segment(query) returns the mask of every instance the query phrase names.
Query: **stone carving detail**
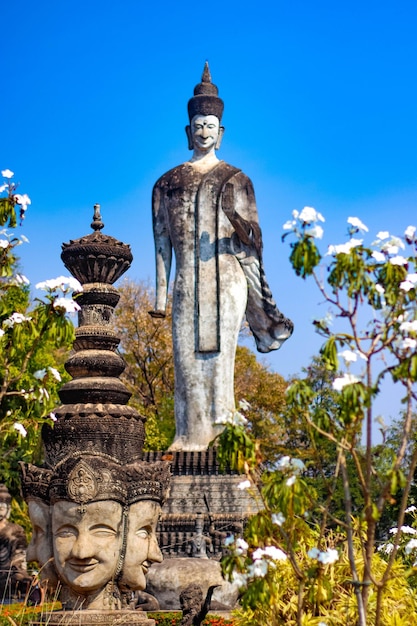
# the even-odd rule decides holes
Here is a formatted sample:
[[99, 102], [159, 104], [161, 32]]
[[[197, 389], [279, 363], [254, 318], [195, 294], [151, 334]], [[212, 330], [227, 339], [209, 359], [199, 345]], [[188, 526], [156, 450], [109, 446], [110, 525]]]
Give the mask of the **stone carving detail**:
[[[153, 562], [159, 562], [163, 560], [156, 538], [156, 527], [162, 504], [165, 500], [170, 478], [169, 464], [163, 461], [148, 462], [143, 460], [144, 420], [134, 408], [126, 406], [130, 394], [119, 378], [125, 363], [115, 352], [119, 341], [109, 326], [113, 310], [119, 299], [118, 291], [110, 285], [130, 266], [132, 258], [129, 246], [101, 233], [102, 226], [99, 205], [95, 205], [93, 224], [94, 233], [63, 245], [62, 258], [67, 268], [82, 283], [83, 291], [75, 295], [81, 307], [73, 354], [65, 366], [74, 379], [63, 385], [59, 393], [62, 405], [55, 410], [57, 420], [53, 426], [44, 425], [42, 435], [45, 451], [45, 466], [41, 468], [21, 463], [23, 488], [34, 530], [30, 547], [31, 556], [41, 565], [40, 575], [52, 589], [59, 584], [63, 611], [47, 616], [50, 624], [101, 624], [126, 623], [150, 626], [155, 623], [133, 609], [132, 593], [146, 588], [145, 575]], [[73, 611], [79, 616], [73, 620]]]
[[9, 521], [11, 509], [11, 497], [6, 486], [0, 483], [0, 597], [2, 601], [19, 600], [23, 600], [27, 594], [31, 591], [32, 577], [28, 575], [26, 564], [26, 552], [27, 544], [25, 534], [22, 527]]
[[234, 407], [233, 373], [237, 339], [245, 315], [256, 341], [258, 350], [262, 352], [278, 349], [293, 331], [293, 324], [277, 308], [266, 280], [262, 259], [262, 240], [252, 182], [241, 170], [217, 159], [216, 152], [220, 145], [224, 130], [221, 124], [223, 105], [206, 63], [202, 78], [188, 104], [190, 124], [186, 128], [189, 145], [194, 154], [189, 161], [167, 172], [155, 184], [153, 192], [153, 220], [156, 256], [156, 304], [151, 316], [164, 317], [173, 249], [175, 254], [176, 266], [173, 305], [173, 329], [176, 435], [171, 450], [204, 450], [221, 430], [219, 423]]

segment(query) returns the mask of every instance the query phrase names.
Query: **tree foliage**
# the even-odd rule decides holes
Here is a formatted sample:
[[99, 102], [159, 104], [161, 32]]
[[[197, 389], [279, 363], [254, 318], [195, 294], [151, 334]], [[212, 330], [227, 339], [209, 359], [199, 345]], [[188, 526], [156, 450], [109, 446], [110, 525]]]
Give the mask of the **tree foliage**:
[[[329, 308], [327, 316], [313, 323], [324, 340], [319, 360], [312, 364], [316, 371], [292, 383], [287, 391], [285, 420], [296, 441], [269, 471], [262, 472], [258, 453], [259, 443], [241, 422], [229, 424], [219, 438], [221, 456], [247, 474], [247, 483], [261, 496], [263, 509], [249, 521], [244, 538], [228, 538], [230, 551], [223, 561], [224, 572], [241, 587], [243, 605], [236, 622], [242, 626], [255, 620], [257, 624], [288, 624], [314, 626], [350, 624], [384, 626], [416, 623], [417, 605], [416, 581], [413, 570], [417, 563], [417, 539], [406, 537], [417, 534], [415, 518], [411, 526], [404, 523], [416, 508], [408, 506], [417, 460], [417, 448], [414, 431], [417, 373], [417, 228], [409, 226], [402, 237], [395, 237], [382, 230], [369, 246], [357, 235], [369, 229], [357, 218], [348, 218], [348, 242], [329, 247], [326, 257], [320, 253], [316, 240], [321, 238], [323, 217], [311, 207], [305, 207], [301, 213], [294, 212], [293, 217], [284, 227], [293, 238], [290, 259], [296, 274], [304, 279], [312, 277]], [[388, 446], [375, 445], [374, 403], [384, 378], [389, 378], [403, 389], [403, 418]], [[397, 518], [388, 543], [381, 545], [380, 540], [386, 530], [383, 514], [394, 501], [397, 506]], [[334, 507], [335, 495], [341, 506]], [[326, 258], [325, 267], [318, 266]]]
[[80, 287], [77, 280], [61, 278], [37, 285], [46, 291], [45, 297], [31, 301], [29, 281], [20, 272], [17, 252], [18, 246], [27, 243], [27, 239], [17, 232], [16, 206], [20, 206], [20, 217], [21, 221], [30, 202], [29, 196], [16, 193], [17, 185], [11, 181], [13, 174], [10, 170], [3, 170], [4, 183], [0, 188], [0, 192], [6, 192], [6, 197], [0, 198], [0, 224], [9, 226], [0, 230], [0, 481], [6, 484], [15, 500], [15, 511], [19, 512], [21, 503], [18, 461], [40, 462], [41, 456], [40, 431], [43, 421], [51, 419], [50, 412], [59, 401], [57, 390], [62, 378], [67, 376], [63, 367], [64, 356], [73, 342], [74, 328], [66, 313], [77, 308], [71, 299], [63, 297], [75, 288]]

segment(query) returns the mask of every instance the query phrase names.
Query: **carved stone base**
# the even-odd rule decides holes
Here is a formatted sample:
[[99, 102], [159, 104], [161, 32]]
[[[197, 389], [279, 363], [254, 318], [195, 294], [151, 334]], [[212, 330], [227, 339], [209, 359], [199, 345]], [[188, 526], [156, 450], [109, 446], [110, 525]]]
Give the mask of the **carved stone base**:
[[30, 622], [30, 626], [66, 626], [121, 626], [125, 625], [134, 626], [155, 626], [155, 620], [147, 618], [146, 613], [139, 611], [128, 610], [112, 611], [84, 610], [76, 611], [56, 611], [43, 615], [41, 621], [35, 622]]

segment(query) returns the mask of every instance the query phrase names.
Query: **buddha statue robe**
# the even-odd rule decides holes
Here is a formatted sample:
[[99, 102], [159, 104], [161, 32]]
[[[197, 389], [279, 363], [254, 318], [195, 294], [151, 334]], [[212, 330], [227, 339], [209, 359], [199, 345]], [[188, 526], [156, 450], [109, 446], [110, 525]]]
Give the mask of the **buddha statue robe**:
[[210, 171], [203, 173], [190, 163], [185, 163], [164, 174], [155, 184], [153, 192], [153, 221], [157, 264], [156, 293], [157, 309], [164, 311], [173, 249], [175, 254], [176, 273], [173, 294], [173, 348], [174, 354], [176, 438], [171, 450], [204, 450], [222, 428], [219, 424], [235, 406], [233, 385], [235, 355], [239, 332], [245, 315], [256, 340], [258, 351], [265, 352], [279, 348], [283, 341], [291, 335], [293, 324], [278, 311], [266, 282], [262, 262], [262, 243], [252, 182], [243, 172], [219, 160]]

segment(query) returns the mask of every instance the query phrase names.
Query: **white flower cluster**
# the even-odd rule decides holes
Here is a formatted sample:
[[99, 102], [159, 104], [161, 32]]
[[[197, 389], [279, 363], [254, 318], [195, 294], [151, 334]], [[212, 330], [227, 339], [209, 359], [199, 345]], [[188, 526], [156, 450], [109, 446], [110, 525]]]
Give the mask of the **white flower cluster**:
[[342, 390], [345, 386], [354, 384], [360, 382], [360, 378], [359, 377], [349, 373], [345, 373], [344, 375], [335, 379], [334, 380], [332, 384], [333, 389], [337, 391], [342, 391]]
[[[316, 222], [325, 222], [325, 220], [321, 213], [317, 211], [312, 207], [305, 206], [301, 212], [294, 210], [292, 213], [292, 220], [288, 220], [283, 226], [284, 231], [285, 230], [297, 232], [298, 222], [300, 222], [303, 229], [303, 233], [312, 237], [315, 238], [321, 239], [323, 235], [323, 228]], [[309, 226], [309, 229], [304, 227]]]
[[389, 533], [392, 534], [397, 534], [399, 531], [404, 534], [417, 535], [417, 530], [412, 527], [408, 525], [402, 525], [399, 530], [397, 527], [390, 528]]
[[339, 552], [335, 549], [329, 548], [324, 552], [315, 547], [313, 547], [308, 551], [307, 556], [312, 559], [316, 560], [321, 563], [325, 565], [332, 564], [338, 561], [339, 557]]
[[[235, 409], [232, 411], [227, 411], [224, 415], [220, 416], [216, 419], [215, 423], [221, 425], [225, 425], [230, 424], [236, 426], [245, 426], [248, 421], [242, 413]], [[243, 410], [249, 410], [252, 406], [245, 400], [243, 399], [239, 401], [239, 408]]]
[[76, 279], [72, 277], [60, 276], [54, 279], [50, 279], [36, 284], [36, 289], [48, 291], [54, 291], [59, 289], [65, 293], [69, 291], [76, 291], [78, 292], [83, 290], [81, 283]]
[[408, 312], [397, 320], [400, 322], [399, 329], [401, 335], [397, 336], [394, 343], [394, 347], [400, 352], [403, 353], [402, 356], [406, 357], [417, 349], [417, 320], [407, 320]]
[[3, 321], [3, 326], [7, 328], [11, 328], [17, 324], [21, 324], [27, 321], [31, 321], [31, 317], [27, 316], [23, 314], [15, 312], [10, 317]]
[[38, 380], [43, 380], [47, 375], [49, 371], [55, 379], [59, 382], [61, 381], [61, 377], [60, 374], [57, 369], [54, 368], [50, 366], [47, 366], [49, 367], [39, 370], [38, 370], [33, 373], [34, 378]]
[[7, 191], [10, 199], [12, 199], [14, 203], [20, 206], [20, 216], [22, 220], [24, 218], [24, 214], [27, 210], [27, 206], [31, 204], [31, 200], [27, 194], [14, 194], [13, 191], [17, 188], [18, 184], [12, 183], [11, 179], [15, 174], [10, 169], [6, 169], [1, 171], [2, 176], [8, 181], [0, 186], [0, 193]]

